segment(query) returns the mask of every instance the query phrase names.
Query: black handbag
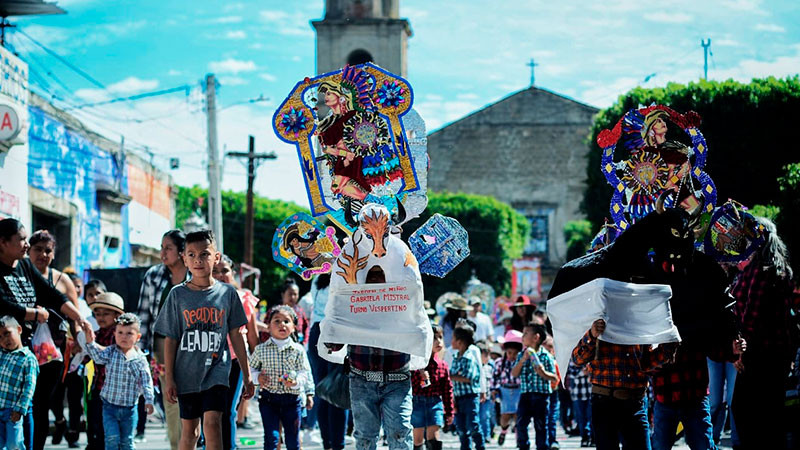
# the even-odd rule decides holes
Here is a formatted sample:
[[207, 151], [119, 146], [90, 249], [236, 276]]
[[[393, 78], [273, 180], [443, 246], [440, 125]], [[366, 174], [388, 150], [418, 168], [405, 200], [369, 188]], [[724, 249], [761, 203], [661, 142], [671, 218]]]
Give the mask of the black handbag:
[[316, 388], [316, 396], [341, 409], [350, 409], [350, 390], [349, 375], [346, 373], [344, 365], [336, 365], [322, 380], [317, 383]]

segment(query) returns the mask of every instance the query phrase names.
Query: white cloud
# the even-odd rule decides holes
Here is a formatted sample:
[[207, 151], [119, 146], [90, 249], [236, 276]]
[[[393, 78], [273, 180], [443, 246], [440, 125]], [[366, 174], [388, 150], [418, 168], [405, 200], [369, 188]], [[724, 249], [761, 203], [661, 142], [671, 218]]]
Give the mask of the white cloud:
[[277, 10], [261, 10], [260, 13], [261, 18], [266, 21], [271, 22], [276, 22], [285, 20], [290, 16], [285, 11]]
[[88, 102], [96, 102], [110, 99], [114, 96], [123, 96], [151, 90], [157, 88], [159, 84], [158, 80], [146, 80], [131, 76], [112, 84], [108, 85], [105, 90], [101, 89], [90, 88], [78, 89], [75, 93], [76, 96]]
[[212, 20], [211, 23], [223, 24], [227, 24], [238, 23], [242, 22], [242, 17], [240, 16], [221, 16], [223, 17], [219, 17]]
[[228, 39], [237, 40], [246, 39], [247, 36], [245, 32], [241, 30], [235, 30], [233, 31], [228, 31], [225, 36]]
[[262, 20], [271, 25], [268, 30], [282, 35], [291, 36], [300, 36], [313, 37], [314, 34], [308, 21], [308, 17], [301, 12], [296, 12], [291, 15], [284, 11], [280, 10], [263, 10], [259, 13]]
[[653, 22], [674, 24], [681, 23], [687, 23], [693, 21], [693, 16], [685, 13], [676, 13], [658, 12], [653, 13], [648, 13], [643, 16], [645, 19]]
[[[48, 47], [54, 44], [66, 41], [68, 39], [69, 35], [68, 31], [63, 28], [39, 25], [25, 25], [23, 30], [29, 35], [39, 42]], [[32, 44], [26, 39], [26, 43], [37, 52], [43, 51], [39, 47]]]
[[714, 46], [727, 47], [739, 47], [743, 44], [733, 39], [718, 39], [713, 41]]
[[139, 30], [143, 28], [147, 25], [147, 21], [143, 20], [136, 21], [132, 21], [119, 23], [107, 24], [103, 26], [107, 31], [119, 36], [127, 34], [131, 32]]
[[771, 24], [759, 23], [753, 28], [757, 31], [760, 31], [778, 33], [783, 33], [786, 31], [784, 27], [776, 24]]
[[209, 64], [210, 70], [214, 72], [238, 74], [238, 73], [255, 71], [257, 68], [256, 64], [251, 60], [240, 60], [232, 58], [229, 58], [221, 61], [214, 61]]
[[723, 7], [740, 11], [744, 11], [752, 14], [765, 15], [769, 14], [761, 8], [762, 0], [727, 0], [721, 2]]
[[278, 78], [273, 75], [268, 73], [263, 73], [259, 74], [259, 77], [266, 81], [271, 82], [278, 80], [276, 79]]
[[426, 128], [429, 133], [438, 129], [447, 124], [460, 119], [481, 107], [481, 102], [477, 100], [465, 100], [445, 101], [438, 99], [432, 95], [427, 95], [424, 100], [415, 103], [414, 107], [424, 119], [426, 123]]
[[170, 69], [168, 72], [168, 76], [178, 76], [182, 75], [182, 72], [178, 70], [174, 69]]
[[262, 43], [258, 42], [257, 43], [253, 43], [248, 46], [248, 48], [255, 50], [260, 50], [264, 48], [264, 46]]
[[234, 11], [238, 11], [244, 9], [245, 5], [243, 3], [237, 2], [235, 3], [230, 3], [226, 4], [223, 8], [223, 11], [227, 12]]
[[249, 84], [249, 81], [243, 78], [235, 76], [222, 76], [219, 81], [221, 86], [237, 86]]
[[617, 79], [609, 83], [594, 82], [594, 86], [584, 90], [578, 98], [578, 100], [584, 103], [595, 106], [606, 107], [614, 103], [620, 95], [639, 85], [640, 80], [628, 76]]

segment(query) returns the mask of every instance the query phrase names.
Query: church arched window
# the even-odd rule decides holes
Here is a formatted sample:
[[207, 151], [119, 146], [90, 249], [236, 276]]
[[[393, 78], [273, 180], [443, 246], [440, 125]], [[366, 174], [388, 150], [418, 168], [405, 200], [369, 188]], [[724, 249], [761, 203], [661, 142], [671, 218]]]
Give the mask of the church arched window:
[[349, 54], [347, 58], [347, 65], [355, 65], [362, 64], [368, 62], [372, 62], [373, 58], [371, 54], [367, 51], [363, 49], [356, 49]]

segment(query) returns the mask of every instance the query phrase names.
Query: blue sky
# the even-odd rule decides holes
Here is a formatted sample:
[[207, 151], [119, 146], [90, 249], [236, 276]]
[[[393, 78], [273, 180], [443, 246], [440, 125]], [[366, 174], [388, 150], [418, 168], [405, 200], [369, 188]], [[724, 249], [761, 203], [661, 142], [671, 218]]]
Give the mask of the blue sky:
[[[77, 110], [75, 114], [102, 134], [115, 140], [124, 134], [126, 146], [153, 151], [157, 165], [166, 168], [169, 157], [180, 157], [182, 169], [172, 172], [178, 185], [205, 184], [205, 122], [200, 84], [206, 73], [215, 73], [220, 82], [219, 149], [245, 150], [248, 133], [256, 136], [257, 151], [275, 151], [279, 158], [260, 167], [255, 188], [263, 196], [307, 203], [294, 148], [276, 139], [269, 123], [275, 108], [298, 80], [315, 72], [315, 34], [309, 22], [324, 16], [324, 0], [239, 2], [166, 0], [62, 0], [57, 3], [69, 12], [65, 15], [19, 18], [15, 21], [27, 34], [61, 55], [107, 87], [104, 91], [83, 79], [21, 35], [13, 32], [9, 42], [32, 67], [30, 84], [40, 93], [57, 96], [56, 104], [65, 107], [190, 84], [192, 90], [133, 102]], [[670, 81], [687, 82], [703, 76], [702, 38], [712, 38], [709, 78], [746, 80], [771, 75], [782, 77], [800, 73], [800, 8], [794, 0], [635, 1], [631, 0], [579, 1], [545, 1], [401, 0], [400, 15], [409, 19], [414, 35], [409, 41], [408, 78], [415, 90], [415, 105], [431, 131], [528, 86], [530, 78], [529, 58], [537, 59], [536, 85], [598, 107], [609, 106], [619, 95], [636, 86], [657, 87]], [[226, 160], [223, 187], [242, 191], [246, 186], [245, 167], [237, 160]], [[260, 96], [268, 100], [249, 103]]]

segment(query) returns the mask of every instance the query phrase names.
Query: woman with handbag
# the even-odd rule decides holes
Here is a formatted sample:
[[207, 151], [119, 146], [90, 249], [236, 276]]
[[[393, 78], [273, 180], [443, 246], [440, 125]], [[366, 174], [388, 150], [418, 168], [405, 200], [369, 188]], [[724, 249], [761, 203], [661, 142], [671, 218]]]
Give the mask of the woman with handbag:
[[[22, 340], [24, 345], [30, 346], [35, 323], [47, 323], [50, 316], [47, 309], [63, 314], [80, 326], [85, 322], [78, 309], [60, 292], [45, 279], [30, 260], [25, 258], [29, 245], [26, 231], [20, 221], [12, 218], [0, 220], [0, 315], [11, 315], [23, 325]], [[25, 428], [26, 448], [43, 449], [49, 430], [48, 409], [50, 396], [61, 373], [61, 364], [51, 362], [42, 366], [35, 391], [32, 410], [25, 415]], [[37, 432], [33, 433], [35, 425]]]

